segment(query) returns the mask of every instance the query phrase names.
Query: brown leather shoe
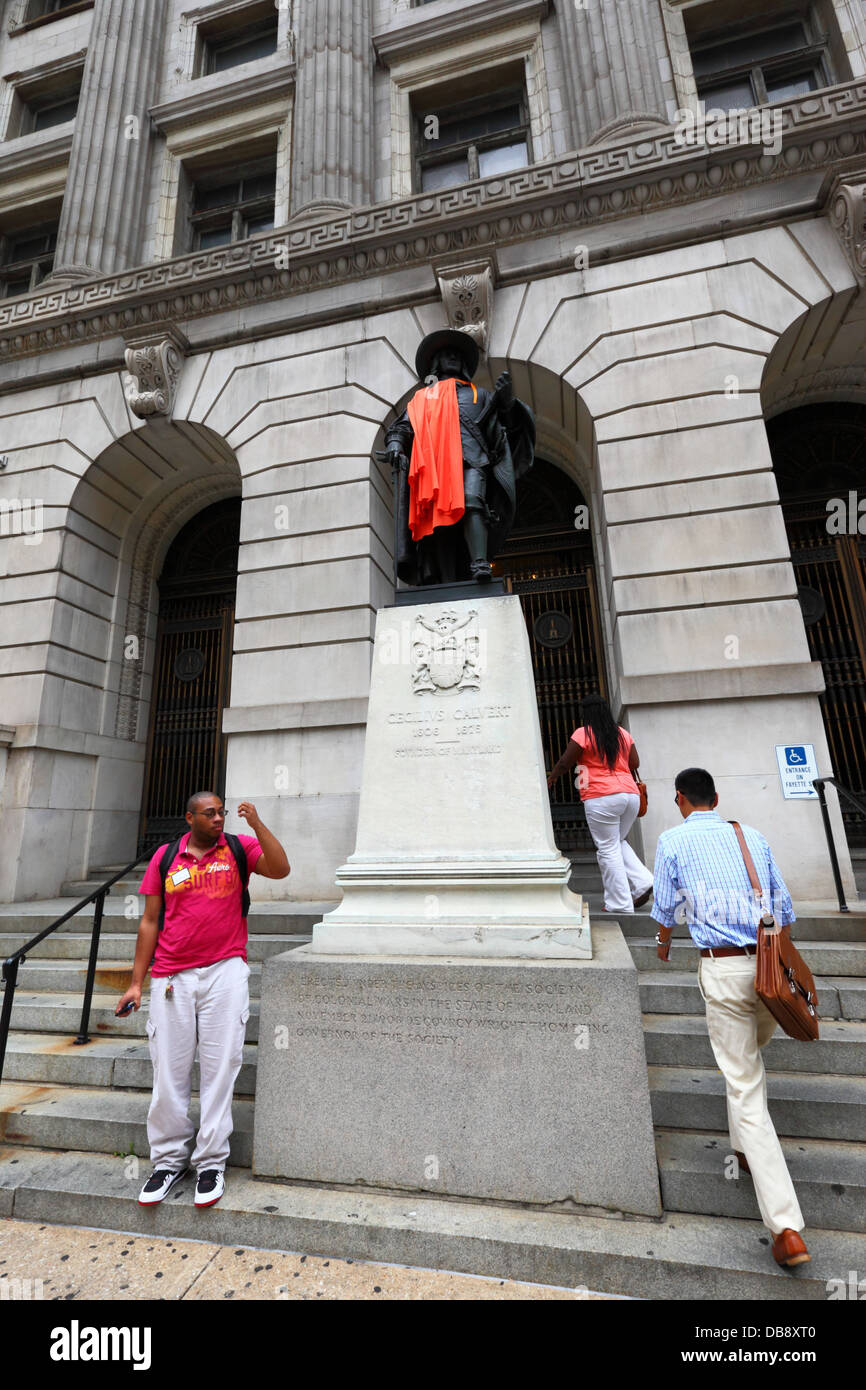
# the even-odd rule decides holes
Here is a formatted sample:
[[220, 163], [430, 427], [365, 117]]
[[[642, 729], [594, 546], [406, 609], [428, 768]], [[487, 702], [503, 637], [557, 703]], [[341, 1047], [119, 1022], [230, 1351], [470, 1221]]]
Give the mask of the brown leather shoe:
[[792, 1267], [809, 1262], [811, 1258], [806, 1246], [798, 1232], [790, 1228], [787, 1228], [774, 1237], [772, 1252], [774, 1258], [779, 1265], [785, 1267]]
[[642, 907], [650, 898], [653, 892], [653, 888], [651, 885], [644, 893], [637, 898], [633, 899], [633, 905], [635, 909]]
[[737, 1159], [740, 1169], [747, 1174], [751, 1175], [751, 1170], [744, 1154], [738, 1151], [735, 1151], [735, 1156]]

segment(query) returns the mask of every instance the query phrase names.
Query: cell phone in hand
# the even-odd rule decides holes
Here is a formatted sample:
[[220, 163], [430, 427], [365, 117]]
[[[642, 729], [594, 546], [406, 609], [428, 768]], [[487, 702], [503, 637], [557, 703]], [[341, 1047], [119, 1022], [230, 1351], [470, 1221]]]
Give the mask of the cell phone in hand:
[[123, 1008], [115, 1011], [115, 1016], [120, 1017], [125, 1017], [134, 1009], [134, 1001], [130, 1000]]

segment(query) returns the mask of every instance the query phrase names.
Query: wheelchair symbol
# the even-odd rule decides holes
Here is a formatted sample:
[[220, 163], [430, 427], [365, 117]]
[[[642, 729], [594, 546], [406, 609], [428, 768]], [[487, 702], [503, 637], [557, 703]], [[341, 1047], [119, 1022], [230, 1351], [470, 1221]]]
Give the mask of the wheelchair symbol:
[[795, 766], [807, 763], [804, 747], [791, 747], [786, 749], [786, 761], [789, 766]]

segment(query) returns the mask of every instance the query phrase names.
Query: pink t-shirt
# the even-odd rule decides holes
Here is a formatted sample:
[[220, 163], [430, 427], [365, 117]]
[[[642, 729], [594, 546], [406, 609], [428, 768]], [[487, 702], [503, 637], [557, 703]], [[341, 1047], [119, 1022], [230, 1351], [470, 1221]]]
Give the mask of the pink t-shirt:
[[582, 801], [622, 793], [638, 794], [636, 782], [628, 766], [629, 753], [635, 742], [627, 730], [620, 728], [620, 733], [623, 737], [614, 768], [610, 768], [607, 763], [597, 752], [594, 742], [583, 725], [572, 734], [572, 738], [583, 751], [579, 766], [585, 770], [584, 776], [588, 779], [586, 785], [582, 785], [581, 797]]
[[[165, 924], [158, 938], [152, 971], [152, 977], [168, 976], [183, 970], [207, 966], [238, 955], [246, 961], [247, 924], [241, 913], [242, 889], [235, 858], [223, 835], [214, 847], [198, 859], [187, 851], [188, 833], [181, 840], [179, 850], [169, 867], [165, 887]], [[164, 843], [150, 860], [139, 890], [141, 894], [162, 894], [159, 863], [167, 847]], [[250, 874], [263, 852], [255, 837], [240, 834], [239, 839], [245, 851]], [[185, 871], [189, 874], [175, 884], [172, 876]]]

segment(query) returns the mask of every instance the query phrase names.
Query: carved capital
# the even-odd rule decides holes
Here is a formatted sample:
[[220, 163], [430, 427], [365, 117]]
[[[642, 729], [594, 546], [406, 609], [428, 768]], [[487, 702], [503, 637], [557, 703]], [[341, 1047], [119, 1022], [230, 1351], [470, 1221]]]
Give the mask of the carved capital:
[[860, 287], [866, 286], [866, 170], [857, 173], [853, 178], [850, 174], [837, 178], [832, 185], [828, 201], [828, 211], [831, 224], [835, 229]]
[[483, 356], [487, 354], [492, 321], [495, 266], [491, 258], [436, 267], [436, 274], [451, 329], [466, 332], [476, 342]]
[[188, 343], [179, 331], [171, 327], [164, 327], [157, 331], [128, 339], [125, 354], [124, 393], [133, 413], [142, 418], [161, 416], [171, 418], [178, 385]]

